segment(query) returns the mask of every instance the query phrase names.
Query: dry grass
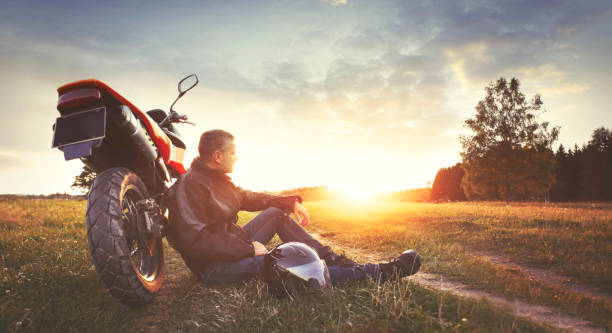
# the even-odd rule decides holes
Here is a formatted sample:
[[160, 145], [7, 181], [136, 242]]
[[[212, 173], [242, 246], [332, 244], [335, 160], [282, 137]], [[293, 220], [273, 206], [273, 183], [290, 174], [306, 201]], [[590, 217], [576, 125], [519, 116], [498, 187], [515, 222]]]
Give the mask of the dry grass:
[[583, 282], [606, 288], [612, 288], [607, 282], [612, 280], [612, 208], [570, 208], [538, 204], [503, 205], [499, 203], [474, 205], [457, 203], [445, 204], [391, 203], [364, 206], [358, 206], [328, 202], [312, 202], [307, 205], [313, 216], [313, 226], [329, 237], [360, 248], [383, 253], [393, 253], [407, 247], [412, 247], [427, 252], [429, 260], [452, 259], [455, 254], [478, 251], [490, 252], [509, 256], [516, 262], [554, 270]]
[[[86, 243], [85, 201], [0, 199], [0, 253], [2, 262], [0, 286], [0, 331], [75, 331], [79, 332], [124, 331], [190, 332], [195, 331], [325, 331], [415, 331], [483, 331], [549, 331], [549, 329], [519, 319], [485, 301], [472, 301], [413, 284], [409, 279], [378, 285], [374, 280], [347, 284], [326, 295], [305, 295], [294, 302], [276, 300], [268, 294], [263, 282], [256, 280], [220, 287], [204, 285], [186, 271], [177, 253], [167, 247], [166, 257], [173, 264], [160, 294], [150, 305], [143, 308], [129, 308], [116, 302], [103, 287], [93, 267]], [[446, 272], [457, 271], [460, 277], [468, 271], [462, 260], [478, 237], [466, 242], [447, 240], [459, 237], [461, 229], [472, 230], [465, 222], [481, 224], [473, 214], [485, 214], [484, 219], [506, 219], [515, 216], [517, 225], [521, 223], [520, 208], [499, 207], [508, 212], [472, 205], [471, 212], [455, 205], [423, 205], [401, 204], [381, 205], [371, 208], [332, 205], [328, 203], [306, 203], [313, 216], [313, 228], [338, 242], [391, 257], [401, 249], [413, 247], [421, 251], [426, 259], [424, 268]], [[240, 214], [242, 223], [251, 218], [253, 213]], [[524, 225], [537, 224], [530, 217]], [[597, 221], [608, 219], [604, 213]], [[475, 263], [476, 271], [482, 265]]]
[[423, 269], [455, 279], [474, 287], [510, 297], [519, 297], [529, 302], [551, 305], [561, 308], [568, 313], [584, 316], [603, 326], [609, 326], [612, 315], [612, 304], [552, 285], [533, 280], [518, 270], [493, 264], [478, 255], [483, 252], [508, 257], [512, 262], [555, 272], [577, 281], [610, 292], [612, 277], [612, 204], [575, 204], [549, 205], [526, 203], [508, 205], [504, 203], [463, 203], [441, 204], [406, 203], [382, 203], [365, 206], [328, 202], [312, 202], [307, 205], [313, 217], [313, 227], [325, 237], [331, 238], [334, 242], [390, 257], [407, 248], [417, 249], [426, 259]]
[[15, 224], [20, 222], [24, 220], [24, 210], [19, 206], [13, 203], [0, 202], [0, 224]]

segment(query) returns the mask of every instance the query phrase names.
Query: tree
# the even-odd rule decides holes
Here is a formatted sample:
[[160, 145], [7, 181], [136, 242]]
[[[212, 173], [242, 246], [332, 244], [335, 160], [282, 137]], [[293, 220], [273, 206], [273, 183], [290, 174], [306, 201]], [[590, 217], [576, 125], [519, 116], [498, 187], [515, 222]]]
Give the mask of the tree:
[[593, 131], [592, 138], [583, 150], [580, 166], [579, 181], [584, 191], [584, 198], [591, 201], [600, 200], [612, 200], [612, 174], [609, 172], [612, 165], [612, 130], [601, 127]]
[[458, 163], [452, 167], [439, 169], [435, 177], [431, 190], [431, 201], [458, 201], [467, 200], [464, 193], [460, 186], [464, 173], [460, 163]]
[[549, 122], [538, 123], [537, 117], [542, 111], [543, 103], [539, 95], [535, 95], [529, 102], [520, 91], [519, 79], [513, 78], [509, 82], [503, 77], [485, 87], [486, 97], [477, 104], [475, 117], [465, 121], [466, 125], [474, 134], [460, 137], [462, 148], [461, 156], [465, 175], [462, 181], [462, 188], [469, 199], [502, 199], [507, 201], [522, 199], [533, 199], [549, 190], [554, 180], [555, 171], [552, 144], [558, 137], [559, 127], [549, 128]]
[[556, 180], [551, 191], [551, 200], [556, 201], [608, 201], [612, 200], [612, 173], [608, 172], [612, 169], [612, 129], [608, 129], [601, 127], [594, 130], [590, 141], [580, 147], [577, 144], [566, 153], [562, 144], [555, 155], [556, 163]]
[[574, 180], [575, 176], [572, 172], [571, 163], [571, 148], [569, 153], [565, 153], [565, 148], [562, 143], [558, 148], [558, 149], [555, 155], [555, 181], [550, 189], [551, 201], [568, 201], [570, 197], [569, 189], [572, 181]]
[[76, 176], [74, 181], [72, 185], [73, 188], [77, 188], [82, 190], [84, 192], [88, 192], [96, 176], [95, 171], [87, 165], [84, 165], [82, 170], [80, 174]]
[[568, 181], [568, 201], [578, 201], [585, 200], [585, 192], [582, 183], [580, 179], [580, 175], [583, 169], [582, 162], [584, 154], [584, 149], [579, 148], [577, 144], [575, 144], [573, 150], [571, 148], [568, 152], [568, 169], [569, 169], [567, 177]]

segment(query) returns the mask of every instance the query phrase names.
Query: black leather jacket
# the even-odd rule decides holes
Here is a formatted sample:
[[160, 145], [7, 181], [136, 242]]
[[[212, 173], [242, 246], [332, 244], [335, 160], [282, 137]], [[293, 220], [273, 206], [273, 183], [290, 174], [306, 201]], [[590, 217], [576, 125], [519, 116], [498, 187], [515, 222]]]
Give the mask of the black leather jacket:
[[299, 196], [277, 196], [269, 194], [252, 192], [235, 186], [227, 175], [221, 171], [208, 168], [200, 158], [196, 158], [189, 169], [171, 188], [168, 208], [170, 224], [168, 232], [168, 239], [171, 245], [180, 252], [189, 268], [195, 272], [200, 271], [208, 262], [221, 261], [233, 261], [254, 255], [254, 250], [251, 241], [241, 227], [236, 224], [238, 220], [237, 212], [241, 210], [258, 211], [271, 207], [276, 207], [289, 212], [293, 209], [295, 201], [302, 202]]

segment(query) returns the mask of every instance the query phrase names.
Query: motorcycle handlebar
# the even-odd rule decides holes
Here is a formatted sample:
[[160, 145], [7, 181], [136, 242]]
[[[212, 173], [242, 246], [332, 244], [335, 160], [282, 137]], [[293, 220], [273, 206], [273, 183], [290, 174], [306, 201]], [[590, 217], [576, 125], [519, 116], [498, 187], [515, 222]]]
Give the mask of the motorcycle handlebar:
[[187, 123], [195, 126], [195, 124], [191, 122], [188, 121], [188, 119], [187, 115], [181, 115], [179, 114], [175, 111], [171, 111], [170, 114], [159, 124], [162, 126], [168, 123]]
[[196, 125], [192, 122], [189, 122], [188, 119], [187, 115], [179, 115], [177, 112], [175, 118], [176, 120], [173, 122], [181, 123], [185, 123], [190, 124], [194, 126]]

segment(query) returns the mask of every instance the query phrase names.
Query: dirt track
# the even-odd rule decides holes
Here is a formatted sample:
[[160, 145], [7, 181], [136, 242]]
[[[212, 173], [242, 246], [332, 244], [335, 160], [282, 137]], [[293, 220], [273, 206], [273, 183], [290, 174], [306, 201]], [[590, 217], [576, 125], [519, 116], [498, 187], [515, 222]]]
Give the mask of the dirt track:
[[[517, 317], [524, 318], [537, 323], [557, 329], [562, 329], [574, 332], [600, 332], [605, 333], [606, 329], [592, 326], [592, 322], [576, 317], [562, 314], [560, 310], [547, 306], [530, 304], [516, 300], [512, 300], [485, 292], [481, 290], [471, 289], [464, 284], [447, 280], [442, 276], [422, 271], [409, 278], [421, 285], [438, 290], [449, 292], [458, 296], [476, 299], [484, 299], [496, 305], [505, 309]], [[530, 278], [554, 284], [589, 296], [606, 299], [608, 301], [612, 301], [612, 295], [602, 292], [596, 288], [575, 283], [569, 283], [570, 279], [549, 271], [521, 266], [510, 262], [505, 258], [487, 255], [481, 255], [480, 257], [497, 264], [510, 266], [526, 273]], [[362, 262], [379, 262], [388, 259], [369, 253], [365, 253], [358, 249], [348, 247], [333, 243], [326, 239], [321, 240], [353, 258], [357, 258]], [[314, 234], [315, 237], [321, 239], [320, 235]]]
[[603, 291], [599, 288], [582, 284], [575, 281], [571, 278], [566, 276], [560, 275], [554, 272], [547, 270], [519, 265], [514, 263], [507, 257], [481, 253], [477, 253], [478, 257], [494, 264], [517, 270], [519, 271], [529, 278], [537, 280], [565, 289], [569, 290], [575, 293], [585, 295], [591, 298], [604, 300], [607, 302], [612, 302], [612, 294]]

